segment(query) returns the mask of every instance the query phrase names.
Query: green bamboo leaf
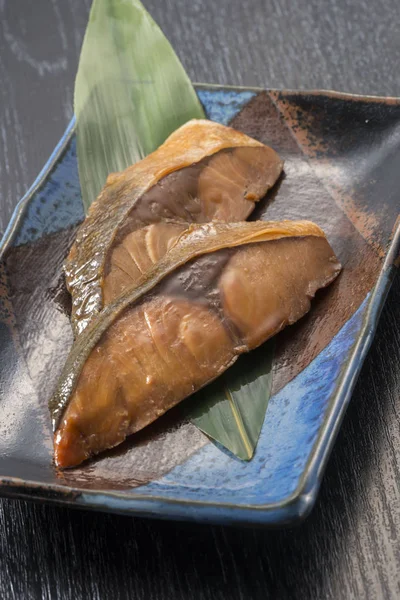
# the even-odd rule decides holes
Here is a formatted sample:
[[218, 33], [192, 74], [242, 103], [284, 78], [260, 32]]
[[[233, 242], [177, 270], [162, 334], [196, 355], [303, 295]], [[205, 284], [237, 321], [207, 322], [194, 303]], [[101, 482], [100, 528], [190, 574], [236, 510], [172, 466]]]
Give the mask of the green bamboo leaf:
[[82, 48], [75, 85], [75, 113], [77, 121], [77, 144], [79, 172], [83, 201], [86, 210], [99, 193], [109, 173], [122, 170], [139, 160], [154, 150], [177, 128], [192, 118], [204, 118], [203, 110], [188, 76], [168, 41], [139, 0], [94, 0]]
[[238, 457], [244, 460], [250, 460], [254, 453], [264, 419], [272, 388], [272, 367], [274, 343], [270, 341], [251, 353], [243, 356], [224, 374], [214, 382], [189, 399], [185, 404], [186, 414], [195, 425], [209, 436], [223, 445]]
[[[83, 44], [75, 86], [75, 113], [77, 121], [77, 143], [79, 172], [83, 201], [86, 211], [99, 193], [109, 173], [122, 170], [141, 159], [160, 145], [170, 133], [192, 118], [203, 118], [204, 114], [192, 84], [168, 41], [139, 0], [94, 0]], [[272, 377], [271, 373], [272, 351], [269, 343], [249, 356], [241, 357], [233, 367], [220, 379], [186, 403], [189, 418], [203, 431], [242, 459], [249, 460], [253, 454], [264, 418], [271, 390]]]

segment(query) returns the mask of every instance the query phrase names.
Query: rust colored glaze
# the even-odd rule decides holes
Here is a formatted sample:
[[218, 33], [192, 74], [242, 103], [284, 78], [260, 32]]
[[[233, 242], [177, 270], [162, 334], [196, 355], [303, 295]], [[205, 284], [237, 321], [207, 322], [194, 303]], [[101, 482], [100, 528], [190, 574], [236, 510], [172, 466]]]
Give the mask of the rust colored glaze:
[[[400, 110], [399, 104], [388, 99], [376, 99], [372, 102], [363, 100], [349, 102], [349, 97], [338, 94], [316, 94], [271, 92], [270, 95], [304, 154], [309, 158], [312, 168], [332, 196], [367, 242], [381, 258], [385, 255], [393, 224], [400, 212], [400, 203], [397, 199], [400, 180], [397, 167], [400, 142], [400, 130], [399, 126]], [[377, 202], [381, 203], [379, 211], [374, 209]]]
[[3, 261], [0, 261], [0, 305], [1, 309], [0, 314], [0, 322], [11, 331], [12, 331], [14, 336], [17, 335], [16, 321], [12, 304], [8, 294], [8, 280], [6, 270], [6, 266]]
[[232, 125], [265, 143], [273, 145], [285, 162], [285, 172], [279, 186], [275, 188], [273, 197], [268, 207], [260, 206], [253, 212], [254, 218], [268, 219], [310, 219], [317, 223], [325, 232], [343, 267], [342, 273], [329, 289], [329, 293], [318, 294], [312, 312], [312, 317], [306, 317], [288, 331], [277, 336], [274, 363], [273, 392], [278, 391], [310, 363], [327, 344], [359, 306], [373, 286], [381, 267], [381, 259], [359, 232], [316, 173], [311, 160], [304, 152], [293, 131], [276, 107], [276, 98], [272, 99], [268, 92], [260, 92], [233, 121]]
[[232, 222], [245, 220], [253, 210], [256, 202], [274, 185], [282, 170], [283, 163], [274, 150], [234, 129], [206, 120], [193, 120], [178, 129], [153, 153], [120, 173], [111, 174], [99, 196], [92, 204], [87, 217], [79, 229], [65, 265], [66, 281], [72, 296], [72, 323], [76, 334], [81, 333], [100, 310], [138, 280], [171, 246], [182, 231], [191, 224], [218, 220]]
[[[340, 265], [320, 228], [309, 222], [282, 221], [227, 224], [217, 223], [191, 227], [159, 262], [126, 294], [104, 309], [75, 341], [60, 379], [57, 391], [50, 405], [55, 423], [55, 463], [62, 468], [75, 466], [93, 455], [122, 443], [127, 436], [140, 430], [187, 397], [220, 375], [244, 352], [251, 350], [307, 313], [316, 291], [332, 282], [340, 272]], [[212, 268], [204, 269], [203, 254], [215, 260]]]

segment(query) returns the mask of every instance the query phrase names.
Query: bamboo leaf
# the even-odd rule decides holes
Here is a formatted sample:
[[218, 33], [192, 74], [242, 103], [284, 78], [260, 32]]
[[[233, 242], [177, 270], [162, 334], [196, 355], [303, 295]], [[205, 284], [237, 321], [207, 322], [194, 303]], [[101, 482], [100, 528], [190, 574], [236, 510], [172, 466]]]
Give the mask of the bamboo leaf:
[[240, 357], [233, 367], [214, 382], [189, 399], [185, 404], [186, 414], [195, 425], [209, 436], [220, 443], [241, 459], [250, 460], [254, 453], [264, 419], [272, 387], [273, 340], [249, 354]]
[[[86, 211], [99, 193], [109, 173], [122, 170], [141, 159], [154, 150], [176, 129], [191, 118], [203, 118], [204, 114], [192, 84], [168, 41], [139, 0], [94, 0], [83, 44], [75, 86], [75, 113], [77, 121], [77, 144], [79, 173], [84, 206]], [[271, 390], [272, 347], [270, 343], [248, 356], [241, 357], [233, 367], [213, 384], [186, 402], [188, 416], [199, 428], [239, 457], [248, 460], [252, 457], [264, 418]]]
[[79, 172], [84, 206], [86, 211], [101, 190], [109, 173], [119, 171], [136, 162], [154, 150], [176, 129], [191, 118], [204, 118], [203, 110], [194, 89], [184, 69], [168, 41], [139, 0], [94, 0], [82, 48], [75, 85], [75, 113], [77, 121], [77, 144]]

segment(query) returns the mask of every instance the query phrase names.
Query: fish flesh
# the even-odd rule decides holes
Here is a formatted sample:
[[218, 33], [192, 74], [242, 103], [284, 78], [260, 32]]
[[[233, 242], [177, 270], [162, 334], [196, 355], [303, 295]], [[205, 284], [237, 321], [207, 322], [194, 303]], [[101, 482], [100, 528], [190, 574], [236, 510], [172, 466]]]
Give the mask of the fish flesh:
[[341, 267], [322, 230], [313, 223], [305, 221], [255, 222], [230, 223], [215, 222], [191, 226], [181, 233], [167, 253], [141, 275], [134, 285], [104, 307], [75, 340], [50, 406], [54, 429], [55, 463], [62, 468], [75, 466], [90, 457], [123, 442], [127, 436], [140, 430], [191, 394], [216, 378], [236, 361], [239, 355], [256, 347], [307, 313], [316, 291], [330, 284], [337, 276]]
[[204, 223], [216, 220], [231, 222], [246, 220], [258, 202], [274, 184], [282, 173], [283, 162], [274, 150], [236, 130], [207, 120], [192, 120], [178, 129], [154, 152], [122, 172], [110, 174], [100, 195], [91, 205], [88, 216], [79, 228], [64, 268], [67, 287], [72, 297], [72, 309], [71, 320], [75, 335], [80, 334], [100, 310], [115, 299], [135, 282], [162, 257], [191, 223]]

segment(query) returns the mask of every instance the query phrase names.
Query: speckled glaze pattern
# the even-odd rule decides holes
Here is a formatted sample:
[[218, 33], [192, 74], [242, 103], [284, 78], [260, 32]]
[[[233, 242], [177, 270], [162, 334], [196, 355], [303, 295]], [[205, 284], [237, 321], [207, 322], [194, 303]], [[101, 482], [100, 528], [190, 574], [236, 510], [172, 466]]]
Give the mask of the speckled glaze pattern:
[[84, 212], [81, 198], [79, 178], [77, 165], [76, 140], [72, 137], [62, 156], [62, 159], [57, 162], [48, 174], [45, 181], [30, 199], [24, 217], [13, 241], [13, 245], [20, 245], [35, 241], [44, 235], [54, 233], [76, 224], [84, 218]]
[[2, 396], [0, 402], [0, 477], [2, 494], [92, 507], [97, 509], [166, 518], [273, 525], [292, 522], [305, 516], [313, 506], [326, 462], [370, 342], [398, 260], [400, 240], [399, 224], [400, 154], [400, 101], [351, 97], [335, 93], [279, 92], [199, 86], [197, 91], [209, 118], [235, 127], [275, 148], [285, 160], [285, 174], [265, 201], [257, 207], [255, 219], [310, 218], [322, 226], [344, 266], [344, 272], [329, 289], [318, 294], [309, 315], [277, 337], [273, 392], [254, 459], [244, 463], [210, 441], [175, 409], [122, 446], [78, 468], [60, 473], [52, 463], [52, 436], [47, 404], [72, 341], [66, 306], [68, 302], [61, 275], [61, 266], [83, 214], [79, 185], [73, 122], [32, 188], [20, 202], [3, 239], [0, 259], [0, 320]]
[[227, 126], [230, 122], [251, 99], [256, 95], [255, 91], [246, 90], [228, 89], [223, 89], [219, 90], [215, 89], [198, 89], [198, 96], [201, 101], [209, 119], [220, 123]]

